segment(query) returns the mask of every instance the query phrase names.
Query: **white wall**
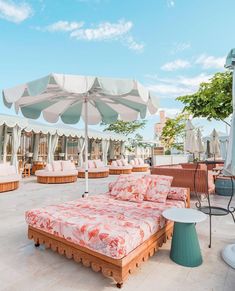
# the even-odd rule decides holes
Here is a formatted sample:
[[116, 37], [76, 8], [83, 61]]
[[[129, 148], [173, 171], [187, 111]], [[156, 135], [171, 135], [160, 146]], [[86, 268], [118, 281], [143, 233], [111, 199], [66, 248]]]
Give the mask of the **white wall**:
[[187, 155], [154, 155], [153, 158], [153, 164], [154, 166], [165, 165], [169, 165], [183, 163], [187, 163], [189, 160], [189, 156]]

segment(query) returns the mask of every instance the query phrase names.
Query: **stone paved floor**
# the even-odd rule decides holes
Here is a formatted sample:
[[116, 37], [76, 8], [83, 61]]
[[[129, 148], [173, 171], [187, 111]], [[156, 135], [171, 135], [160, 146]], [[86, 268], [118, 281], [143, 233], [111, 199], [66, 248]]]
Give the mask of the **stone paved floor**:
[[[23, 179], [19, 190], [0, 194], [0, 290], [11, 291], [53, 290], [60, 291], [72, 290], [87, 291], [100, 291], [117, 290], [111, 279], [105, 278], [99, 273], [93, 272], [90, 268], [86, 268], [53, 252], [42, 247], [36, 249], [32, 242], [27, 239], [27, 228], [24, 218], [24, 212], [29, 209], [75, 199], [82, 196], [85, 181], [81, 180], [73, 184], [55, 185], [48, 185], [36, 184], [35, 177]], [[235, 270], [226, 265], [221, 258], [220, 253], [224, 246], [229, 243], [235, 243], [235, 226], [230, 216], [213, 218], [213, 242], [212, 249], [208, 249], [208, 219], [197, 226], [204, 262], [199, 268], [186, 268], [173, 263], [169, 258], [170, 240], [149, 260], [145, 263], [133, 274], [129, 278], [122, 288], [123, 291], [196, 291], [235, 291]], [[115, 176], [90, 181], [90, 191], [91, 195], [101, 193], [107, 190], [108, 182], [114, 180]], [[226, 198], [215, 197], [215, 203], [225, 205]]]

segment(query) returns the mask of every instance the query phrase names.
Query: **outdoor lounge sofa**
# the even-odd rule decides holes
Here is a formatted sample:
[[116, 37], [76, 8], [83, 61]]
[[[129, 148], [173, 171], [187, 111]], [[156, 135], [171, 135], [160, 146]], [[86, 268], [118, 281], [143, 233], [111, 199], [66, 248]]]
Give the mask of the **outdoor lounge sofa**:
[[[108, 177], [109, 175], [109, 167], [105, 166], [103, 162], [99, 159], [97, 160], [89, 160], [88, 163], [88, 177], [91, 178], [101, 178]], [[83, 167], [78, 168], [78, 177], [81, 178], [85, 178], [85, 164], [83, 164]]]
[[143, 162], [145, 161], [141, 158], [134, 158], [134, 159], [130, 161], [130, 164], [133, 166], [132, 171], [133, 172], [147, 172], [149, 169], [149, 165]]
[[128, 163], [125, 159], [118, 159], [120, 160], [113, 161], [109, 167], [110, 175], [116, 175], [127, 174], [131, 174], [133, 166], [129, 164]]
[[15, 166], [11, 165], [8, 163], [3, 163], [1, 164], [0, 165], [0, 192], [12, 191], [13, 190], [17, 189], [19, 186], [19, 182], [21, 178], [17, 173]]
[[[163, 218], [162, 213], [164, 210], [172, 207], [190, 207], [189, 189], [179, 188], [169, 188], [168, 192], [164, 194], [164, 202], [150, 201], [144, 200], [146, 189], [148, 189], [147, 180], [150, 184], [156, 177], [141, 177], [136, 180], [132, 180], [122, 176], [134, 176], [132, 175], [122, 175], [117, 182], [110, 183], [108, 193], [101, 195], [91, 196], [64, 203], [60, 205], [54, 205], [38, 209], [34, 209], [26, 212], [26, 221], [28, 225], [28, 238], [33, 239], [36, 247], [42, 244], [51, 249], [68, 258], [73, 258], [76, 262], [80, 262], [87, 267], [91, 267], [96, 272], [101, 271], [105, 276], [113, 278], [116, 282], [119, 289], [131, 273], [158, 250], [166, 240], [172, 236], [173, 228], [173, 222], [167, 221]], [[123, 190], [121, 198], [120, 184], [126, 187], [127, 193]], [[131, 193], [134, 187], [137, 192]], [[128, 184], [131, 183], [131, 190]]]
[[182, 187], [189, 188], [191, 193], [207, 193], [207, 182], [208, 184], [208, 192], [212, 195], [215, 191], [215, 186], [213, 176], [211, 172], [207, 170], [206, 164], [198, 164], [198, 166], [195, 164], [191, 164], [187, 163], [187, 164], [172, 165], [156, 166], [150, 168], [151, 174], [158, 175], [163, 175], [172, 176], [173, 178], [172, 186], [177, 187]]
[[52, 165], [48, 164], [46, 165], [45, 169], [36, 171], [35, 174], [37, 177], [37, 182], [39, 183], [50, 184], [54, 184], [69, 183], [76, 182], [77, 180], [78, 171], [76, 169], [74, 164], [70, 161], [56, 161], [52, 162]]

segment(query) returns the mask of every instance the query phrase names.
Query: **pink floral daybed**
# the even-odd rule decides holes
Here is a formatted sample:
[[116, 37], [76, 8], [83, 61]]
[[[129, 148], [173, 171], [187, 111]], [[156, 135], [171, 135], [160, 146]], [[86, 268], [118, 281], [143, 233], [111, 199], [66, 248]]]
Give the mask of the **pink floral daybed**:
[[[165, 191], [162, 184], [157, 195], [153, 189], [155, 185], [151, 178], [145, 178], [141, 177], [142, 182], [129, 178], [120, 177], [120, 180], [109, 185], [109, 193], [79, 199], [58, 205], [53, 205], [39, 209], [34, 209], [26, 212], [26, 220], [29, 226], [28, 235], [30, 239], [34, 239], [35, 245], [44, 244], [47, 248], [51, 248], [68, 257], [80, 262], [96, 271], [100, 271], [106, 276], [113, 277], [117, 283], [117, 287], [121, 287], [124, 281], [130, 273], [157, 250], [172, 234], [173, 223], [165, 220], [161, 214], [165, 209], [173, 207], [189, 207], [189, 191], [184, 188], [169, 188], [167, 193], [161, 194]], [[136, 193], [137, 190], [142, 191], [148, 188], [147, 184], [152, 184], [146, 195]], [[149, 199], [152, 201], [147, 201], [142, 199]], [[126, 187], [125, 191], [122, 190]]]

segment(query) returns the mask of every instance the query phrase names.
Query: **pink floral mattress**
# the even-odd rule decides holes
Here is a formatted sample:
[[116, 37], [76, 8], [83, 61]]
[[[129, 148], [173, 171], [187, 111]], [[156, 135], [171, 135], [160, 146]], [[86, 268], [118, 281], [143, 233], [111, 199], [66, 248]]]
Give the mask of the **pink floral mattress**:
[[33, 227], [66, 239], [74, 243], [88, 248], [97, 252], [116, 259], [119, 259], [124, 257], [152, 235], [159, 230], [165, 225], [166, 221], [161, 214], [163, 210], [173, 207], [185, 207], [184, 201], [167, 200], [166, 204], [162, 203], [149, 202], [145, 201], [139, 203], [126, 201], [115, 200], [106, 195], [97, 195], [68, 202], [58, 205], [53, 205], [38, 209], [34, 209], [26, 212], [26, 222]]

